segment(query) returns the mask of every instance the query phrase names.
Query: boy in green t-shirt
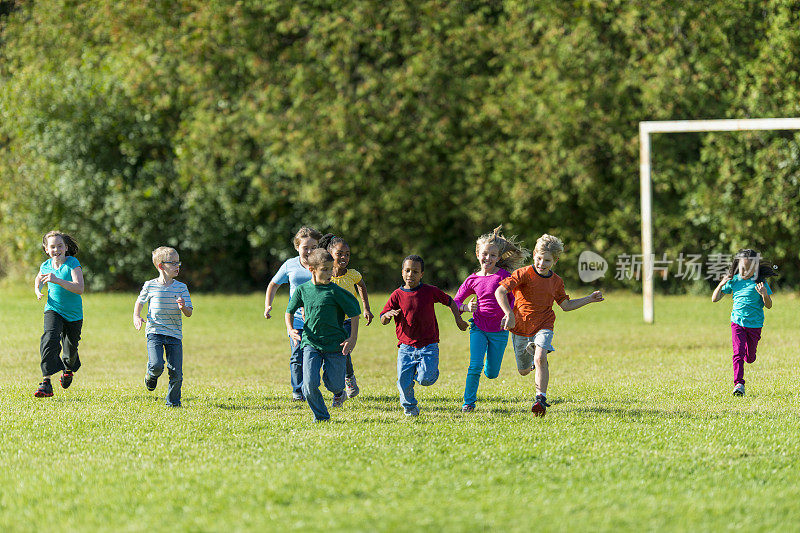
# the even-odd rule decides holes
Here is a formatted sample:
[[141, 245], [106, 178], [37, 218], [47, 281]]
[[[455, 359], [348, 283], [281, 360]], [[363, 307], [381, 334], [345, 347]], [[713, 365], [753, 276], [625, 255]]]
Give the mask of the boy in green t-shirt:
[[[313, 413], [317, 422], [329, 420], [330, 416], [320, 392], [320, 369], [325, 387], [334, 394], [333, 407], [340, 406], [347, 397], [345, 391], [345, 355], [351, 353], [357, 343], [358, 321], [361, 311], [358, 301], [351, 293], [331, 282], [333, 271], [333, 259], [326, 249], [315, 249], [307, 259], [313, 279], [298, 286], [290, 300], [285, 315], [285, 320], [289, 336], [301, 344], [303, 351], [303, 375], [302, 390], [307, 402]], [[304, 310], [305, 324], [302, 337], [293, 326], [293, 315], [301, 306]], [[346, 316], [351, 318], [351, 333], [348, 337], [343, 325]]]

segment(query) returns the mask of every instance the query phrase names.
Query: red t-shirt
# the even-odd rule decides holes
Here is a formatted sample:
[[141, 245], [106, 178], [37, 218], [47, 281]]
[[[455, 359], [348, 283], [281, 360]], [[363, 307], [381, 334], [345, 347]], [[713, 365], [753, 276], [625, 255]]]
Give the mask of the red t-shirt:
[[421, 348], [430, 344], [439, 342], [439, 333], [434, 308], [436, 302], [449, 306], [453, 299], [440, 289], [434, 286], [420, 283], [415, 289], [398, 288], [390, 296], [380, 315], [397, 308], [402, 312], [394, 317], [399, 344], [406, 344], [416, 348]]
[[554, 302], [559, 304], [570, 298], [565, 292], [563, 280], [556, 274], [552, 272], [547, 278], [538, 274], [532, 265], [515, 270], [512, 275], [499, 282], [500, 284], [513, 293], [515, 299], [513, 308], [516, 323], [511, 333], [523, 336], [533, 336], [541, 329], [554, 329], [555, 314], [552, 308]]

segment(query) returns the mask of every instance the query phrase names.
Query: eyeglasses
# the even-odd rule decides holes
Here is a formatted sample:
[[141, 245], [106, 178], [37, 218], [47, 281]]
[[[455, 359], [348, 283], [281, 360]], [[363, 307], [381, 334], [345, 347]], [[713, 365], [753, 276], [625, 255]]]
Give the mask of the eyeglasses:
[[179, 267], [181, 266], [181, 262], [179, 261], [165, 261], [160, 264], [163, 264], [174, 265]]

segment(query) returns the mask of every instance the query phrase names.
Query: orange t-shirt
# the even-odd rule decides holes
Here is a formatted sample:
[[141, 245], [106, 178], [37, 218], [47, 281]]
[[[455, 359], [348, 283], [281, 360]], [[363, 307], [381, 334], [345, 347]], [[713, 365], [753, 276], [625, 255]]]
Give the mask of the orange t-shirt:
[[554, 329], [555, 314], [552, 308], [554, 302], [560, 304], [569, 298], [565, 291], [563, 280], [556, 274], [551, 271], [551, 276], [544, 277], [537, 273], [533, 266], [527, 266], [514, 271], [511, 276], [500, 281], [500, 285], [513, 293], [515, 299], [513, 310], [516, 322], [515, 326], [510, 332], [523, 336], [534, 336], [536, 332], [542, 329]]

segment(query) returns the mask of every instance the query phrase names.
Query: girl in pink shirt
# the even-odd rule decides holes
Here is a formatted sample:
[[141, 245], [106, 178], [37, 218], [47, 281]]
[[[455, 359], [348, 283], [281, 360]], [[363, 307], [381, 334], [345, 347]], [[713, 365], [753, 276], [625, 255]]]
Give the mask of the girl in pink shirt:
[[[461, 312], [469, 311], [474, 313], [470, 322], [470, 361], [467, 373], [464, 395], [464, 403], [461, 409], [464, 413], [474, 411], [476, 402], [481, 370], [489, 380], [498, 377], [504, 353], [508, 340], [508, 332], [504, 330], [500, 322], [504, 314], [495, 297], [495, 292], [502, 280], [510, 276], [510, 272], [523, 265], [530, 252], [512, 239], [502, 237], [499, 226], [492, 233], [481, 236], [476, 243], [476, 256], [480, 265], [479, 271], [467, 277], [459, 289], [454, 300]], [[464, 302], [472, 294], [476, 294], [477, 299], [465, 304]], [[509, 294], [509, 303], [513, 306], [513, 296]]]

